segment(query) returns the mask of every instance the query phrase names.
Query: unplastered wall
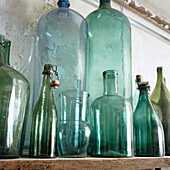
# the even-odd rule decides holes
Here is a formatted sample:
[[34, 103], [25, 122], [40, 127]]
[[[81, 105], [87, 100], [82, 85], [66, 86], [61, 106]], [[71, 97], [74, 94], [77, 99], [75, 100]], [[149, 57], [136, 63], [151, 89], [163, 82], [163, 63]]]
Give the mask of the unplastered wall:
[[[116, 3], [112, 2], [112, 6], [117, 9], [122, 11], [124, 14], [138, 22], [131, 22], [132, 28], [132, 58], [133, 84], [134, 82], [136, 74], [142, 74], [145, 80], [150, 82], [152, 91], [154, 87], [156, 82], [156, 66], [163, 66], [164, 70], [164, 74], [168, 88], [170, 89], [170, 79], [169, 75], [170, 69], [170, 55], [170, 47], [169, 34], [158, 28], [154, 24], [150, 23], [141, 17], [135, 14], [124, 7]], [[11, 54], [11, 65], [15, 68], [19, 70], [23, 66], [30, 54], [31, 45], [32, 38], [35, 34], [38, 21], [41, 16], [46, 12], [52, 9], [56, 8], [57, 0], [5, 0], [1, 0], [0, 3], [0, 34], [2, 34], [12, 41]], [[70, 0], [71, 8], [77, 11], [85, 17], [91, 12], [96, 9], [97, 9], [95, 4], [91, 3], [87, 0]], [[148, 27], [149, 29], [145, 28]]]

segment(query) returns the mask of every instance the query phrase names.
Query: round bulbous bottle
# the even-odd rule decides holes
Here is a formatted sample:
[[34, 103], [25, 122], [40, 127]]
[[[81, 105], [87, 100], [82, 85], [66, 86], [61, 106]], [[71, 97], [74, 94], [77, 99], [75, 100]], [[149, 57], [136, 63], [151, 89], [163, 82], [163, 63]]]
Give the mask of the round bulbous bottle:
[[17, 71], [10, 67], [9, 61], [10, 51], [10, 47], [11, 43], [8, 39], [7, 41], [3, 36], [0, 36], [0, 158], [14, 158], [19, 157], [20, 152], [20, 148], [22, 151], [22, 141], [24, 141], [25, 133], [24, 134], [22, 130], [25, 126], [24, 125], [24, 118], [26, 123], [26, 121], [28, 114], [29, 103], [30, 91], [30, 86], [28, 82], [24, 76]]
[[100, 0], [100, 4], [99, 9], [95, 11], [88, 15], [87, 20], [88, 25], [89, 45], [89, 51], [87, 61], [87, 76], [86, 89], [90, 94], [92, 101], [98, 97], [102, 95], [102, 88], [103, 90], [102, 82], [102, 78], [101, 73], [106, 70], [113, 69], [118, 71], [119, 75], [119, 81], [118, 79], [119, 88], [118, 90], [120, 95], [130, 100], [132, 99], [132, 78], [131, 45], [131, 31], [130, 24], [126, 16], [120, 12], [116, 10], [111, 8], [110, 4], [110, 0]]
[[117, 72], [113, 70], [108, 70], [103, 72], [104, 84], [104, 95], [96, 99], [92, 102], [91, 109], [91, 118], [92, 116], [91, 122], [92, 126], [91, 145], [91, 155], [99, 157], [133, 157], [133, 125], [132, 110], [131, 103], [125, 98], [118, 95], [117, 88]]
[[139, 99], [137, 106], [133, 115], [134, 137], [134, 152], [135, 156], [150, 157], [157, 157], [164, 156], [165, 154], [165, 149], [164, 132], [162, 124], [157, 114], [154, 109], [152, 104], [150, 100], [148, 91], [150, 87], [147, 82], [139, 82], [138, 85], [138, 89], [140, 90], [140, 94]]

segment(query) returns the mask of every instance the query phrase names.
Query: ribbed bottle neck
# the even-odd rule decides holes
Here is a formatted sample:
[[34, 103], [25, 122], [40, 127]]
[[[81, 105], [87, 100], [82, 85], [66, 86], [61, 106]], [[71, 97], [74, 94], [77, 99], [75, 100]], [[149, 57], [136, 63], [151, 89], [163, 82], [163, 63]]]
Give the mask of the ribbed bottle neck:
[[111, 8], [111, 4], [110, 6], [111, 3], [110, 0], [100, 0], [100, 3], [99, 8]]
[[108, 70], [103, 73], [104, 91], [104, 95], [116, 95], [118, 93], [117, 84], [117, 72], [113, 70]]

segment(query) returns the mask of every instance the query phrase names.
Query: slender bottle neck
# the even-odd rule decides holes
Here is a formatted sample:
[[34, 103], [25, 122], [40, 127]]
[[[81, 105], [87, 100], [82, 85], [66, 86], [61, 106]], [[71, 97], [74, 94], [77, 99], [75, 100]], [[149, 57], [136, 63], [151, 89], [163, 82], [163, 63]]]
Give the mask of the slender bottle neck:
[[162, 68], [158, 68], [157, 71], [157, 83], [163, 83], [164, 82], [163, 77], [163, 75]]
[[103, 73], [104, 87], [104, 95], [116, 95], [118, 91], [117, 88], [117, 72], [110, 72], [108, 71], [107, 73], [107, 71]]
[[43, 79], [42, 87], [41, 88], [41, 94], [47, 94], [47, 96], [48, 96], [52, 95], [52, 91], [51, 82], [50, 76], [46, 74], [44, 74]]
[[100, 0], [100, 4], [99, 8], [111, 8], [111, 5], [109, 4], [111, 4], [110, 1], [111, 0]]
[[0, 44], [0, 63], [4, 63], [5, 64], [10, 65], [9, 62], [9, 45], [8, 47], [6, 46], [4, 45], [6, 44]]

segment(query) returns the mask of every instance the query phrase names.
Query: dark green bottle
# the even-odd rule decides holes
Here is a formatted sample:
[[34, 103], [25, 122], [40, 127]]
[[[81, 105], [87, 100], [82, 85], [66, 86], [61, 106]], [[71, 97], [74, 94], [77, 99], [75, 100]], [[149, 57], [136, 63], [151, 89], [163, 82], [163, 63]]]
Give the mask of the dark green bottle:
[[[40, 95], [37, 103], [33, 112], [33, 117], [32, 121], [31, 134], [30, 142], [29, 157], [38, 157], [43, 158], [55, 157], [56, 155], [56, 132], [57, 112], [53, 101], [52, 88], [51, 81], [53, 73], [53, 65], [47, 64], [44, 66], [44, 70], [42, 74], [44, 74], [42, 86]], [[52, 85], [57, 86], [57, 83]]]
[[104, 84], [104, 95], [98, 98], [92, 103], [91, 110], [92, 117], [91, 121], [92, 125], [91, 146], [91, 152], [92, 156], [103, 157], [133, 157], [133, 127], [132, 129], [133, 123], [131, 103], [123, 97], [119, 96], [117, 92], [117, 72], [113, 70], [108, 70], [103, 72]]
[[159, 117], [161, 118], [164, 130], [165, 136], [165, 154], [166, 156], [170, 156], [170, 93], [166, 86], [164, 82], [162, 70], [162, 67], [157, 67], [157, 81], [156, 86], [151, 96], [151, 100], [153, 104], [158, 106], [161, 109], [159, 110], [158, 111]]
[[135, 156], [152, 157], [158, 157], [163, 156], [165, 155], [164, 138], [164, 133], [161, 121], [160, 120], [154, 109], [150, 100], [148, 91], [150, 87], [147, 82], [139, 82], [138, 85], [138, 89], [140, 90], [140, 94], [139, 99], [137, 106], [133, 115], [134, 135], [134, 150]]

